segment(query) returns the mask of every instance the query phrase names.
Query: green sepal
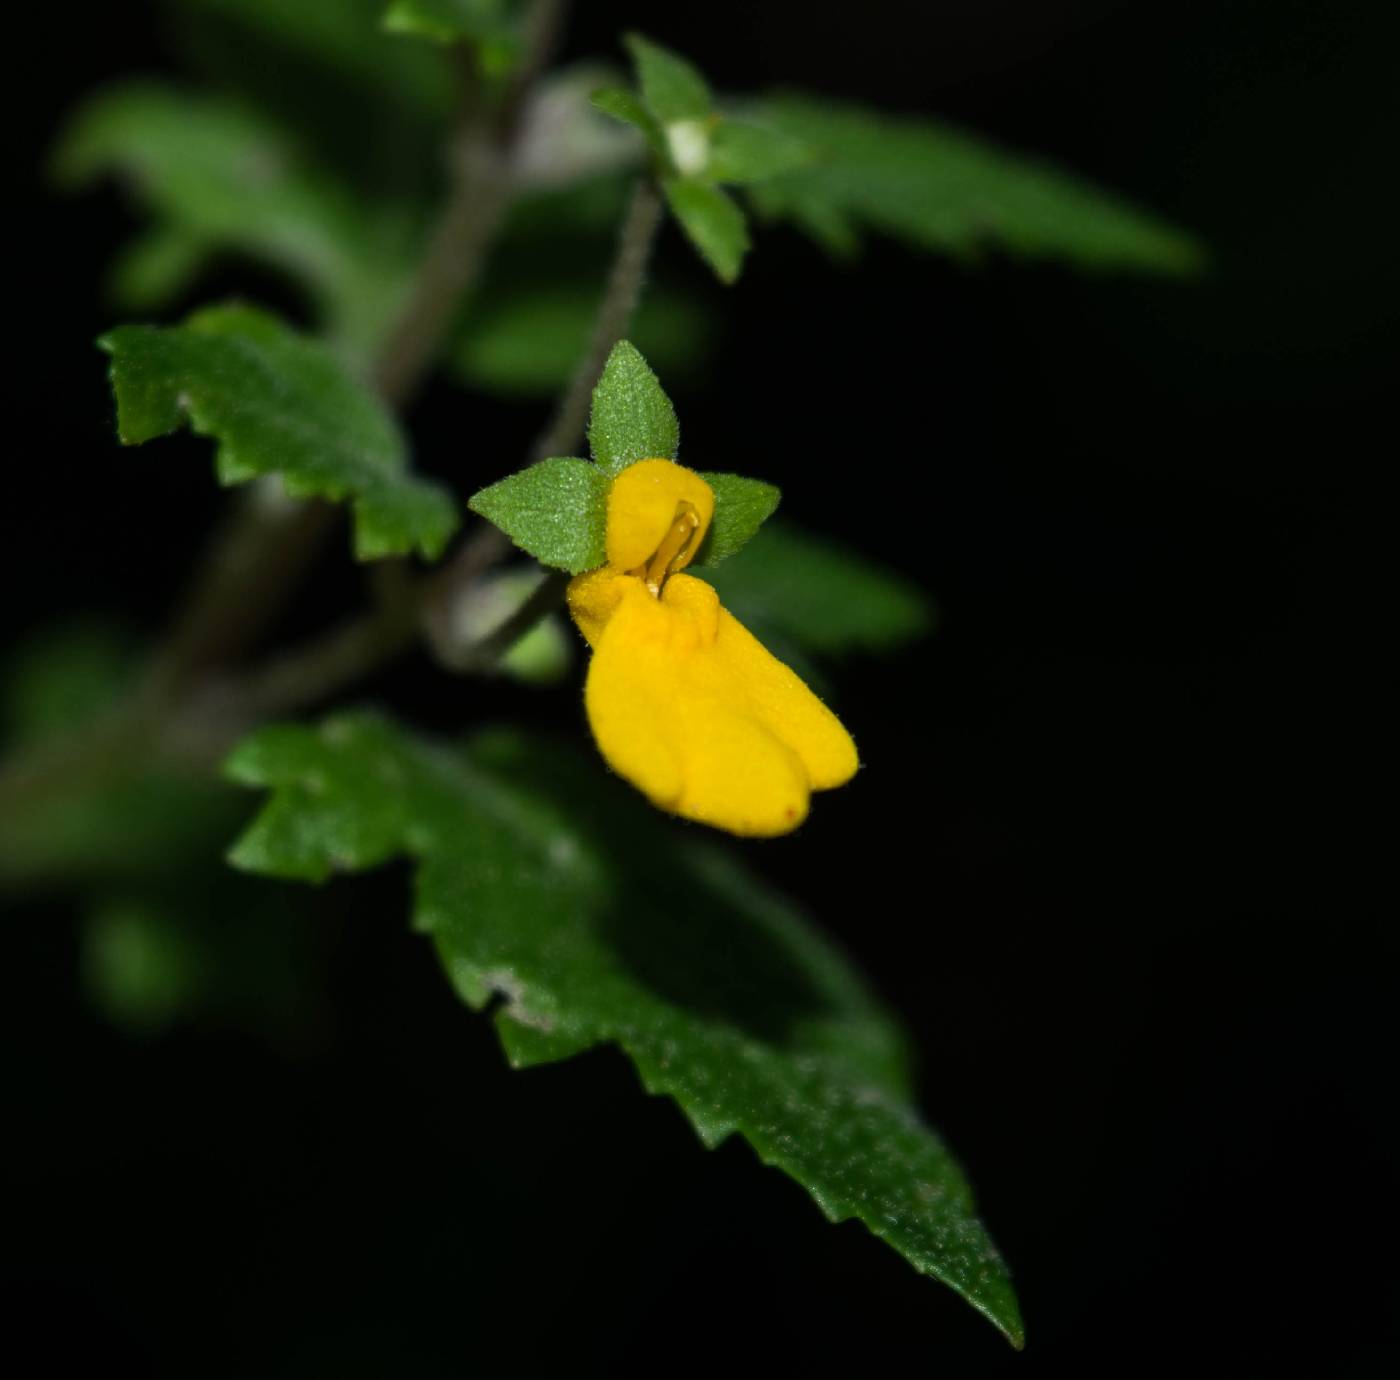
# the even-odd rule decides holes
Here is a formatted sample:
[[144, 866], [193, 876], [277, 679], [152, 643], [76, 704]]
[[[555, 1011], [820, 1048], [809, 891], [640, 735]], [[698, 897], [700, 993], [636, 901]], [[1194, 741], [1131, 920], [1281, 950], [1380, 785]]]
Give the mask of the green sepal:
[[675, 410], [650, 367], [635, 346], [623, 339], [612, 350], [593, 393], [588, 438], [594, 460], [609, 480], [632, 463], [649, 458], [675, 459], [679, 449], [679, 425]]
[[715, 510], [710, 527], [695, 559], [695, 565], [712, 566], [740, 551], [778, 507], [781, 497], [780, 488], [766, 482], [735, 474], [702, 472], [701, 476], [710, 486], [715, 496]]
[[270, 314], [241, 304], [203, 308], [178, 327], [120, 326], [97, 342], [111, 357], [110, 375], [117, 405], [118, 436], [125, 445], [139, 444], [188, 426], [194, 433], [217, 440], [216, 472], [223, 485], [239, 484], [270, 473], [280, 476], [288, 496], [347, 502], [353, 507], [355, 556], [363, 560], [418, 551], [431, 560], [440, 555], [458, 522], [455, 505], [445, 489], [410, 473], [405, 437], [377, 397], [348, 371], [328, 347], [291, 329]]
[[467, 505], [502, 530], [520, 548], [544, 564], [576, 575], [605, 563], [606, 503], [609, 478], [598, 466], [579, 458], [548, 458], [476, 492]]

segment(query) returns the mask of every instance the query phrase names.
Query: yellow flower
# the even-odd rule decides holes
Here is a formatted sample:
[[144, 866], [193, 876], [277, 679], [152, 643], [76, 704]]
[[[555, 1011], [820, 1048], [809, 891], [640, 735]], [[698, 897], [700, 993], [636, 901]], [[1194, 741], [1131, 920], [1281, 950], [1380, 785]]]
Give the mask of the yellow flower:
[[839, 786], [850, 779], [858, 765], [855, 746], [845, 728], [793, 671], [776, 659], [723, 607], [710, 584], [680, 572], [698, 550], [713, 517], [714, 493], [699, 475], [668, 460], [647, 458], [628, 467], [611, 484], [607, 507], [606, 565], [572, 580], [567, 594], [571, 614], [593, 650], [584, 699], [599, 749], [613, 768], [665, 810], [742, 835], [771, 836], [791, 831], [806, 817], [811, 791]]

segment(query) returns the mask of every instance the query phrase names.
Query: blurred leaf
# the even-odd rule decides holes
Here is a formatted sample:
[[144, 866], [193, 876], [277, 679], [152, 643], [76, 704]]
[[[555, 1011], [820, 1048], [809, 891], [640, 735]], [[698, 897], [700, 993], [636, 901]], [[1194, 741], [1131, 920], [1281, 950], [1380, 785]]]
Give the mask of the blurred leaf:
[[778, 507], [782, 492], [775, 486], [759, 480], [732, 474], [703, 472], [702, 476], [714, 491], [716, 504], [711, 526], [697, 555], [695, 564], [705, 566], [716, 564], [740, 551]]
[[289, 137], [273, 123], [231, 102], [148, 84], [112, 88], [89, 101], [74, 116], [54, 153], [54, 173], [72, 188], [106, 174], [121, 177], [157, 222], [118, 262], [112, 282], [127, 309], [146, 310], [166, 306], [195, 279], [214, 255], [228, 251], [245, 255], [288, 274], [308, 291], [327, 333], [352, 351], [362, 350], [379, 334], [398, 301], [411, 270], [411, 236], [399, 217], [368, 215], [342, 186], [310, 166]]
[[738, 120], [724, 119], [716, 126], [710, 140], [709, 158], [704, 171], [711, 180], [722, 183], [742, 184], [761, 180], [797, 169], [813, 161], [812, 151], [805, 143], [780, 130]]
[[76, 621], [51, 627], [14, 651], [5, 662], [0, 683], [1, 726], [6, 747], [32, 744], [58, 735], [90, 719], [114, 702], [131, 682], [136, 665], [130, 640], [117, 628], [105, 623]]
[[0, 666], [0, 752], [13, 759], [5, 765], [23, 781], [27, 764], [41, 763], [59, 788], [26, 790], [11, 777], [0, 825], [0, 886], [84, 885], [102, 879], [130, 879], [154, 872], [167, 880], [180, 875], [202, 851], [208, 859], [212, 841], [227, 837], [234, 799], [226, 787], [183, 763], [162, 758], [137, 739], [119, 740], [110, 731], [113, 713], [134, 687], [141, 664], [139, 650], [122, 631], [99, 622], [75, 620], [70, 626], [54, 626], [8, 652]]
[[226, 790], [181, 765], [154, 758], [141, 762], [85, 763], [82, 789], [44, 793], [21, 809], [7, 812], [0, 828], [0, 881], [13, 886], [60, 883], [66, 887], [99, 879], [145, 877], [193, 866], [212, 835], [228, 829], [234, 804]]
[[695, 177], [675, 177], [666, 179], [663, 185], [668, 204], [687, 235], [701, 255], [723, 282], [731, 285], [738, 277], [750, 242], [744, 213], [733, 199], [718, 187]]
[[854, 251], [864, 229], [900, 238], [916, 248], [965, 256], [990, 243], [1027, 256], [1059, 257], [1086, 267], [1185, 273], [1201, 267], [1203, 251], [1189, 236], [1087, 182], [939, 122], [888, 116], [821, 98], [787, 94], [764, 101], [758, 111], [764, 120], [813, 148], [812, 166], [763, 182], [750, 192], [754, 207], [766, 218], [789, 220], [836, 253]]
[[[514, 288], [489, 286], [468, 310], [453, 360], [457, 374], [470, 385], [501, 394], [552, 397], [567, 384], [587, 350], [598, 308], [598, 283], [580, 280]], [[640, 348], [664, 373], [679, 374], [693, 371], [704, 357], [714, 334], [712, 318], [697, 297], [652, 284], [635, 313], [632, 333]]]
[[591, 97], [592, 105], [609, 116], [638, 130], [654, 153], [663, 158], [669, 155], [664, 132], [641, 98], [631, 88], [609, 87], [595, 91]]
[[118, 431], [124, 444], [139, 444], [187, 425], [196, 433], [219, 441], [216, 464], [221, 483], [234, 485], [264, 474], [279, 474], [289, 495], [299, 498], [315, 496], [353, 504], [356, 551], [361, 560], [419, 550], [428, 558], [439, 556], [458, 521], [452, 501], [443, 489], [409, 473], [405, 442], [394, 420], [366, 387], [353, 378], [325, 346], [295, 333], [267, 313], [243, 306], [204, 308], [180, 327], [121, 326], [98, 343], [112, 355], [111, 375], [118, 408]]
[[605, 560], [606, 499], [609, 479], [598, 466], [578, 458], [547, 458], [475, 493], [467, 506], [502, 530], [517, 546], [547, 565], [576, 574], [602, 565]]
[[675, 122], [704, 119], [711, 111], [711, 95], [704, 78], [695, 66], [674, 52], [635, 33], [626, 35], [624, 41], [634, 63], [643, 99], [660, 124], [667, 126]]
[[601, 1044], [617, 1044], [633, 1060], [648, 1091], [674, 1097], [708, 1147], [739, 1132], [761, 1156], [805, 1186], [832, 1221], [858, 1217], [921, 1271], [947, 1282], [1020, 1345], [1022, 1327], [1006, 1269], [977, 1218], [968, 1186], [955, 1162], [913, 1109], [902, 1035], [846, 961], [804, 918], [743, 870], [728, 854], [661, 817], [559, 748], [499, 734], [458, 752], [417, 740], [380, 717], [335, 717], [320, 727], [268, 727], [244, 742], [228, 764], [233, 778], [274, 792], [230, 854], [235, 865], [271, 875], [315, 881], [408, 854], [418, 862], [414, 924], [432, 937], [459, 995], [476, 1010], [504, 997], [495, 1019], [509, 1057], [518, 1066], [556, 1060]]
[[888, 651], [925, 633], [933, 625], [933, 605], [920, 589], [906, 579], [836, 545], [780, 522], [769, 523], [741, 555], [705, 576], [719, 591], [723, 604], [753, 631], [770, 631], [818, 654], [837, 655], [854, 651]]
[[418, 35], [442, 44], [465, 40], [477, 45], [487, 70], [498, 71], [512, 63], [518, 55], [520, 42], [519, 7], [515, 0], [390, 0], [383, 19], [384, 28], [391, 32]]
[[675, 459], [679, 448], [679, 425], [673, 406], [647, 362], [630, 340], [619, 342], [611, 352], [593, 394], [588, 434], [593, 458], [610, 479], [633, 462], [647, 458]]
[[446, 114], [451, 98], [450, 66], [442, 53], [428, 46], [385, 40], [384, 25], [385, 0], [166, 0], [172, 10], [219, 18], [354, 79], [357, 84], [386, 91], [398, 100]]
[[200, 956], [176, 917], [143, 899], [107, 899], [95, 906], [84, 922], [81, 935], [81, 968], [83, 984], [98, 1012], [115, 1025], [142, 1034], [166, 1029], [198, 1003], [204, 978]]

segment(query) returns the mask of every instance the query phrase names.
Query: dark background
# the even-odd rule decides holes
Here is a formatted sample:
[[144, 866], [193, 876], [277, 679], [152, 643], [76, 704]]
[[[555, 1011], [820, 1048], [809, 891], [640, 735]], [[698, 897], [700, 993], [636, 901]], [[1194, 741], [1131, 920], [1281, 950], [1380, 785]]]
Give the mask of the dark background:
[[[78, 994], [73, 916], [59, 897], [13, 906], [4, 1018], [10, 1060], [4, 1339], [159, 1374], [450, 1374], [491, 1366], [661, 1373], [686, 1360], [710, 1369], [923, 1366], [963, 1373], [1133, 1373], [1158, 1362], [1380, 1375], [1398, 1358], [1392, 923], [1360, 882], [1381, 838], [1367, 793], [1390, 793], [1369, 722], [1381, 528], [1371, 475], [1393, 452], [1398, 230], [1384, 194], [1394, 172], [1396, 6], [1341, 1], [1168, 4], [1016, 0], [820, 5], [581, 5], [568, 51], [607, 52], [618, 29], [639, 23], [736, 90], [786, 82], [899, 110], [943, 114], [1100, 179], [1198, 232], [1214, 250], [1213, 273], [1198, 284], [1099, 278], [993, 260], [974, 271], [873, 243], [860, 266], [835, 270], [795, 235], [764, 236], [727, 308], [709, 373], [676, 392], [690, 461], [781, 481], [789, 512], [918, 578], [942, 610], [937, 635], [899, 658], [841, 667], [834, 692], [868, 767], [792, 840], [743, 849], [839, 936], [910, 1024], [922, 1053], [923, 1105], [970, 1169], [988, 1224], [1017, 1272], [1030, 1348], [1017, 1358], [981, 1319], [853, 1224], [830, 1227], [803, 1193], [736, 1141], [706, 1155], [672, 1105], [646, 1098], [612, 1052], [513, 1076], [487, 1023], [464, 1013], [406, 923], [406, 870], [333, 885], [288, 923], [316, 927], [322, 985], [304, 1031], [279, 1039], [220, 1023], [138, 1041], [99, 1022]], [[134, 222], [119, 197], [53, 198], [38, 168], [61, 112], [106, 77], [171, 66], [171, 47], [153, 7], [90, 4], [26, 16], [9, 52], [28, 83], [8, 114], [10, 363], [4, 515], [7, 637], [85, 609], [155, 628], [219, 500], [199, 464], [160, 466], [158, 500], [112, 443], [109, 398], [91, 339], [109, 320], [100, 270]], [[462, 486], [462, 435], [502, 473], [540, 422], [538, 409], [477, 402], [439, 384], [413, 419], [423, 463]], [[372, 691], [448, 731], [508, 703], [410, 663]], [[529, 713], [582, 733], [575, 689], [530, 698]], [[694, 271], [671, 230], [660, 252], [681, 276]], [[736, 454], [737, 432], [772, 440]]]

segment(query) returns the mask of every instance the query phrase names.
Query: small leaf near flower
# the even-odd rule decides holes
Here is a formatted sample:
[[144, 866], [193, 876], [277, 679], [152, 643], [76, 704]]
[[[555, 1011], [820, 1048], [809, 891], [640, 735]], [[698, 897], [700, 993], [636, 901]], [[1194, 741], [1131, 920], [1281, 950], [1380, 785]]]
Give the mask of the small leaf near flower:
[[610, 87], [597, 90], [590, 98], [591, 104], [600, 111], [623, 123], [630, 125], [640, 132], [653, 152], [662, 159], [668, 156], [667, 138], [660, 125], [639, 95], [628, 87]]
[[593, 394], [588, 436], [594, 460], [609, 478], [636, 461], [649, 458], [675, 459], [679, 446], [679, 424], [672, 404], [640, 352], [628, 341], [620, 341], [612, 350]]
[[669, 206], [689, 239], [721, 281], [730, 285], [737, 280], [750, 243], [746, 217], [736, 202], [722, 189], [700, 178], [683, 176], [666, 179], [664, 189]]
[[467, 506], [499, 527], [517, 546], [544, 564], [574, 574], [598, 567], [605, 560], [605, 507], [608, 484], [606, 474], [597, 466], [579, 458], [548, 458], [475, 493]]
[[626, 35], [624, 41], [634, 62], [643, 97], [650, 110], [663, 125], [668, 126], [675, 122], [702, 119], [710, 114], [712, 99], [706, 80], [695, 66], [674, 52], [636, 33]]
[[714, 565], [741, 550], [776, 510], [781, 498], [781, 491], [774, 485], [744, 476], [725, 473], [702, 473], [703, 477], [715, 494], [715, 517], [696, 558], [696, 564], [706, 566]]

